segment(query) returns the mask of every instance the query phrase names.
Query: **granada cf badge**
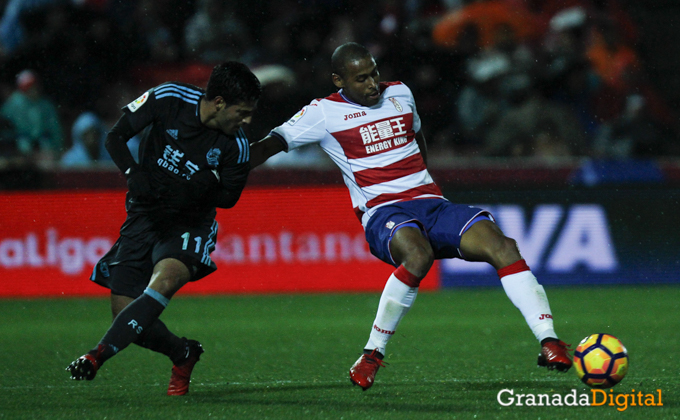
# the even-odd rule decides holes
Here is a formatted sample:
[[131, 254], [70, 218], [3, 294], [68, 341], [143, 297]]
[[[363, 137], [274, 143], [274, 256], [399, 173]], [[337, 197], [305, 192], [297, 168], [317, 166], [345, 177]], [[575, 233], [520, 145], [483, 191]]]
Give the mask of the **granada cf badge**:
[[403, 108], [396, 98], [392, 97], [391, 97], [389, 98], [388, 98], [393, 104], [398, 112], [402, 112], [403, 110]]

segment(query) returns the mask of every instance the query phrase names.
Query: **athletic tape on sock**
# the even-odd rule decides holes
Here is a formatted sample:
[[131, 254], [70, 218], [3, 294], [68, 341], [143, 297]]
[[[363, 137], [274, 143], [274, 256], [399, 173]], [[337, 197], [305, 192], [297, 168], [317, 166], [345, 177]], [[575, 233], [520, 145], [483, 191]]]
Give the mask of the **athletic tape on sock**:
[[154, 290], [148, 287], [144, 290], [144, 294], [148, 295], [149, 296], [158, 302], [164, 307], [168, 305], [170, 300], [157, 291]]

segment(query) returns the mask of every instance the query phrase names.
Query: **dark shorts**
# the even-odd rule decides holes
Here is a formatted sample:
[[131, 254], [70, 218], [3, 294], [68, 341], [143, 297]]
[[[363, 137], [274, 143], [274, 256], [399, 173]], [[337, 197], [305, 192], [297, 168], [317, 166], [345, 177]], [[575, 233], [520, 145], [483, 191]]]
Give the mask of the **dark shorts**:
[[121, 235], [112, 247], [95, 266], [90, 279], [98, 284], [111, 289], [112, 293], [135, 298], [141, 295], [151, 279], [154, 266], [160, 261], [167, 258], [175, 258], [185, 263], [192, 273], [191, 281], [196, 281], [215, 271], [217, 267], [209, 256], [215, 248], [218, 225], [216, 221], [212, 220], [198, 226], [189, 227], [185, 226], [178, 226], [160, 231], [148, 231], [131, 236]]
[[389, 247], [390, 242], [395, 232], [406, 224], [416, 224], [428, 239], [434, 251], [435, 259], [454, 258], [461, 258], [460, 247], [461, 236], [470, 226], [481, 219], [494, 220], [492, 215], [486, 210], [472, 206], [456, 204], [440, 199], [418, 199], [409, 201], [400, 202], [379, 208], [369, 221], [365, 231], [366, 237], [371, 253], [381, 260], [394, 266], [399, 266], [393, 260]]

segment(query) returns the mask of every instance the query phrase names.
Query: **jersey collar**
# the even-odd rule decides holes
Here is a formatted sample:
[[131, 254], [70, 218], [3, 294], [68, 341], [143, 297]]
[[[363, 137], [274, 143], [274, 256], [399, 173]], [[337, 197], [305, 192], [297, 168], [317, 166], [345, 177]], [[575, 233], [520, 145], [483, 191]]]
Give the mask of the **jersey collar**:
[[338, 93], [342, 98], [344, 101], [350, 104], [358, 106], [365, 107], [365, 106], [350, 100], [345, 94], [344, 96], [344, 91], [342, 88]]

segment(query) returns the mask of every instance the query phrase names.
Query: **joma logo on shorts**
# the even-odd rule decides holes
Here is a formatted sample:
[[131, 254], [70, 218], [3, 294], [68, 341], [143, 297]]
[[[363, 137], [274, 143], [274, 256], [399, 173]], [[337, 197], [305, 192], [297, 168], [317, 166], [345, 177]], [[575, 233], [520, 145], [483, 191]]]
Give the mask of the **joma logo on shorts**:
[[344, 118], [345, 121], [351, 119], [362, 117], [367, 115], [365, 111], [360, 111], [362, 112], [358, 112], [350, 114], [345, 115]]

